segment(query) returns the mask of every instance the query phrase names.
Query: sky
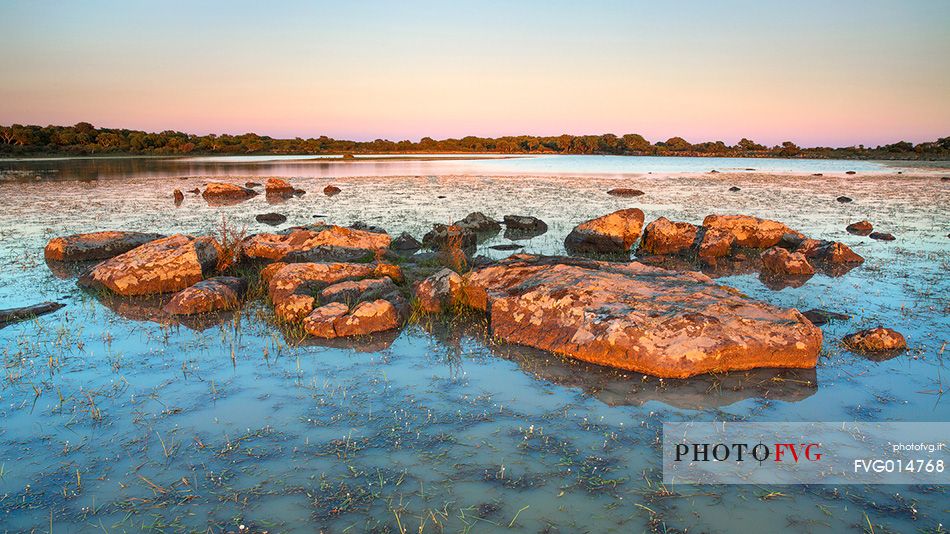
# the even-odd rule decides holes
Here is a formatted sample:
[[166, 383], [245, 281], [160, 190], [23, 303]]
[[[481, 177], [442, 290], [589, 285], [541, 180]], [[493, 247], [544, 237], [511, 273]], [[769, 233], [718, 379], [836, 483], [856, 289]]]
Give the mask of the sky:
[[731, 145], [743, 137], [771, 145], [790, 140], [804, 146], [878, 145], [902, 140], [920, 142], [950, 135], [950, 0], [766, 1], [463, 1], [211, 1], [193, 2], [0, 0], [0, 124], [72, 124], [85, 120], [97, 126], [161, 131], [170, 129], [201, 134], [254, 132], [275, 137], [328, 137], [362, 140], [477, 136], [639, 133], [654, 142], [678, 135], [693, 143], [719, 139]]

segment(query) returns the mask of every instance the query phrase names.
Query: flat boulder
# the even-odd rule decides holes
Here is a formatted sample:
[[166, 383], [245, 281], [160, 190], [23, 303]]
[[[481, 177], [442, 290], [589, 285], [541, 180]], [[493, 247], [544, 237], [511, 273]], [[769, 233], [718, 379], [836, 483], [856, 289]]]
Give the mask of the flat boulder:
[[747, 298], [734, 289], [719, 285], [707, 276], [696, 272], [675, 272], [638, 263], [614, 263], [582, 259], [519, 255], [465, 274], [460, 303], [488, 312], [492, 335], [506, 341], [551, 351], [584, 361], [667, 378], [684, 378], [700, 374], [765, 367], [784, 368], [814, 368], [822, 342], [822, 332], [794, 309], [784, 309]]
[[282, 224], [286, 222], [287, 218], [285, 215], [273, 212], [268, 212], [270, 213], [259, 214], [255, 216], [255, 221], [274, 226]]
[[853, 202], [853, 199], [849, 197], [845, 196], [840, 196], [836, 198], [837, 202], [842, 203], [849, 203]]
[[312, 312], [303, 320], [302, 325], [305, 331], [312, 336], [327, 339], [365, 335], [396, 329], [400, 324], [400, 316], [398, 310], [390, 301], [382, 299], [359, 303], [352, 311], [343, 303], [332, 303], [319, 307]]
[[689, 251], [696, 240], [699, 228], [695, 225], [685, 222], [673, 222], [663, 216], [646, 226], [643, 233], [643, 238], [640, 244], [639, 250], [648, 254], [663, 255], [671, 255], [684, 253]]
[[832, 321], [845, 321], [851, 319], [850, 315], [819, 309], [813, 309], [803, 312], [803, 315], [816, 326], [825, 324]]
[[51, 261], [87, 261], [108, 259], [150, 242], [165, 237], [161, 234], [125, 231], [102, 231], [100, 232], [86, 233], [54, 238], [49, 241], [44, 250], [45, 259]]
[[419, 307], [424, 313], [441, 313], [447, 309], [455, 302], [460, 302], [463, 281], [462, 277], [450, 269], [444, 268], [430, 276], [418, 284], [415, 289], [414, 294]]
[[777, 244], [786, 233], [798, 234], [783, 223], [751, 216], [741, 215], [708, 215], [703, 222], [703, 226], [707, 229], [716, 229], [730, 232], [735, 238], [735, 245], [740, 247], [757, 248], [768, 248]]
[[337, 247], [356, 250], [363, 255], [388, 248], [391, 242], [390, 235], [337, 226], [320, 226], [313, 229], [300, 229], [281, 234], [265, 233], [257, 234], [244, 239], [243, 252], [247, 258], [270, 260], [282, 260], [290, 254], [301, 254], [322, 247]]
[[215, 182], [208, 183], [201, 195], [210, 205], [229, 205], [239, 203], [249, 199], [259, 194], [252, 189], [232, 184]]
[[847, 232], [855, 235], [864, 236], [868, 236], [873, 230], [873, 224], [866, 220], [863, 220], [858, 222], [847, 225], [846, 230]]
[[873, 232], [868, 235], [872, 239], [884, 241], [892, 241], [896, 239], [894, 235], [890, 233], [882, 232]]
[[246, 293], [248, 285], [243, 279], [235, 277], [221, 276], [203, 280], [175, 294], [169, 302], [163, 308], [165, 312], [174, 315], [190, 315], [238, 309]]
[[645, 194], [644, 192], [638, 189], [628, 188], [614, 188], [607, 191], [607, 194], [613, 196], [630, 198], [628, 197], [636, 197], [641, 196]]
[[815, 274], [815, 269], [808, 261], [805, 255], [797, 252], [791, 252], [781, 247], [775, 246], [762, 253], [761, 257], [763, 274], [782, 276], [810, 276]]
[[586, 221], [573, 229], [564, 242], [565, 248], [572, 253], [591, 253], [610, 254], [627, 253], [640, 237], [643, 228], [644, 214], [641, 209], [633, 208], [616, 211], [607, 215]]
[[889, 328], [877, 327], [853, 333], [846, 336], [842, 340], [844, 345], [850, 350], [861, 353], [885, 353], [901, 351], [907, 348], [906, 341], [902, 334]]
[[220, 245], [211, 237], [197, 237], [177, 234], [168, 237], [152, 241], [100, 263], [80, 277], [79, 285], [89, 288], [104, 288], [123, 296], [157, 294], [181, 291], [199, 282], [208, 274], [215, 271], [222, 253]]

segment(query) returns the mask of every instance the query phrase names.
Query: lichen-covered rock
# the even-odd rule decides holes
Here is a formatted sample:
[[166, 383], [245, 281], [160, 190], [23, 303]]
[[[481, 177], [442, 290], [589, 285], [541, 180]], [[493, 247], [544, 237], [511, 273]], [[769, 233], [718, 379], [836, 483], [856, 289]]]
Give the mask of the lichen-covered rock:
[[276, 316], [281, 320], [287, 322], [298, 321], [309, 315], [317, 304], [316, 295], [328, 286], [347, 280], [358, 280], [366, 278], [379, 278], [385, 276], [401, 278], [401, 271], [398, 266], [382, 264], [320, 263], [292, 263], [285, 265], [272, 274], [268, 286], [269, 296], [274, 306]]
[[264, 233], [250, 236], [244, 241], [243, 251], [246, 256], [253, 259], [282, 260], [289, 254], [305, 252], [322, 246], [337, 247], [372, 252], [390, 247], [391, 239], [389, 235], [370, 232], [337, 226], [324, 226], [317, 230], [296, 230], [286, 234], [278, 234]]
[[488, 311], [492, 334], [501, 339], [563, 354], [580, 360], [663, 377], [684, 378], [698, 374], [765, 367], [814, 368], [822, 342], [822, 333], [796, 310], [780, 308], [742, 296], [738, 291], [717, 284], [703, 274], [694, 272], [678, 273], [634, 262], [623, 264], [574, 258], [550, 258], [520, 255], [466, 274], [461, 302], [474, 308]]
[[703, 226], [707, 229], [718, 229], [730, 232], [735, 238], [735, 244], [740, 247], [757, 248], [768, 248], [778, 244], [785, 234], [799, 234], [782, 223], [776, 221], [743, 215], [708, 215], [703, 222]]
[[122, 231], [102, 231], [100, 232], [86, 233], [54, 238], [49, 241], [44, 250], [45, 259], [51, 261], [84, 261], [108, 259], [165, 236], [160, 234]]
[[889, 328], [878, 327], [853, 333], [846, 336], [842, 340], [845, 346], [852, 351], [864, 353], [875, 353], [900, 351], [907, 348], [906, 341], [902, 334]]
[[565, 240], [565, 248], [571, 253], [595, 253], [608, 254], [627, 253], [640, 237], [643, 228], [644, 214], [641, 209], [631, 208], [616, 211], [607, 215], [587, 221], [575, 227]]
[[155, 240], [98, 264], [80, 278], [80, 285], [91, 288], [105, 288], [124, 296], [155, 294], [179, 291], [193, 285], [215, 270], [222, 252], [219, 244], [211, 237], [194, 237], [178, 234], [161, 239]]
[[689, 251], [696, 240], [698, 230], [698, 226], [685, 222], [673, 222], [664, 217], [660, 217], [645, 227], [639, 250], [649, 254], [664, 255], [681, 254]]
[[394, 305], [386, 299], [377, 300], [360, 303], [351, 312], [346, 305], [339, 303], [331, 303], [317, 308], [304, 319], [302, 324], [306, 332], [315, 337], [330, 339], [340, 337], [346, 337], [371, 334], [397, 328], [400, 323], [399, 313]]
[[222, 276], [205, 279], [175, 294], [169, 302], [163, 308], [165, 312], [174, 315], [190, 315], [220, 311], [233, 310], [239, 308], [247, 289], [247, 284], [242, 278]]
[[775, 246], [763, 252], [761, 256], [762, 264], [762, 273], [781, 276], [809, 276], [815, 273], [813, 266], [809, 263], [805, 255], [795, 252], [791, 252], [783, 248]]
[[462, 277], [455, 272], [447, 268], [443, 269], [430, 276], [418, 284], [415, 290], [415, 296], [421, 311], [428, 313], [441, 313], [455, 302], [459, 302], [462, 292]]
[[852, 234], [862, 236], [868, 236], [873, 230], [873, 224], [866, 220], [863, 220], [858, 222], [850, 224], [846, 227], [847, 231]]

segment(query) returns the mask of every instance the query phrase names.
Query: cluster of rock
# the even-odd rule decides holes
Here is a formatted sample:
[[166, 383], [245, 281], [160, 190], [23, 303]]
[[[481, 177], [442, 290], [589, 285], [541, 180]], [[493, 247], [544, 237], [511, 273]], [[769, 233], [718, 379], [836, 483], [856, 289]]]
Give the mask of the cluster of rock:
[[[475, 261], [473, 270], [422, 270], [403, 254], [423, 247], [438, 250], [454, 247], [473, 251], [478, 242], [502, 229], [528, 236], [547, 231], [547, 225], [535, 217], [508, 215], [501, 223], [476, 211], [450, 225], [436, 225], [420, 242], [405, 232], [394, 239], [382, 229], [358, 222], [349, 227], [322, 224], [248, 236], [239, 245], [239, 260], [263, 266], [259, 275], [279, 323], [295, 325], [312, 337], [326, 339], [371, 334], [399, 328], [408, 319], [412, 294], [420, 312], [438, 313], [464, 306], [487, 313], [494, 337], [590, 362], [659, 376], [682, 378], [704, 373], [765, 367], [814, 368], [822, 342], [822, 332], [804, 314], [750, 299], [698, 272], [677, 272], [625, 259], [615, 262], [576, 257], [512, 256], [499, 262]], [[51, 239], [45, 251], [49, 261], [103, 260], [80, 276], [79, 285], [124, 296], [171, 295], [162, 309], [169, 315], [195, 315], [240, 308], [248, 290], [248, 280], [220, 274], [226, 256], [235, 254], [210, 237], [122, 232], [101, 232]], [[779, 222], [740, 215], [710, 215], [701, 226], [659, 218], [644, 228], [644, 212], [632, 207], [581, 223], [564, 240], [568, 251], [604, 254], [628, 253], [638, 242], [641, 255], [691, 255], [707, 262], [759, 249], [763, 271], [785, 275], [813, 274], [813, 264], [857, 263], [864, 260], [842, 243], [813, 240]], [[889, 346], [878, 333], [844, 341], [853, 351]], [[290, 189], [269, 179], [269, 189], [293, 195]], [[407, 272], [393, 261], [397, 256], [409, 266]]]

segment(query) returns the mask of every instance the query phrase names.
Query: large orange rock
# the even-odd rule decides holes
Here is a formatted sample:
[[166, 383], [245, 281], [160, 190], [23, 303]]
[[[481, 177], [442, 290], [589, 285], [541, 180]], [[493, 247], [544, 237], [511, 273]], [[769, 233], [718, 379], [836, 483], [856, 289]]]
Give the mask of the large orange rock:
[[595, 253], [612, 254], [628, 252], [640, 237], [643, 228], [644, 214], [641, 209], [631, 208], [616, 211], [607, 215], [587, 221], [575, 227], [565, 240], [565, 248], [571, 253]]
[[386, 234], [377, 233], [337, 226], [328, 226], [313, 230], [303, 229], [284, 234], [263, 233], [250, 236], [244, 241], [243, 248], [244, 255], [250, 258], [273, 260], [280, 260], [293, 253], [303, 253], [321, 247], [336, 247], [371, 252], [388, 248], [391, 242], [391, 237]]
[[700, 242], [698, 253], [699, 258], [705, 262], [715, 264], [717, 259], [731, 254], [736, 239], [732, 232], [719, 228], [712, 228], [710, 229], [704, 229], [702, 238]]
[[265, 187], [265, 191], [267, 195], [279, 194], [293, 194], [295, 188], [288, 182], [279, 178], [270, 178], [266, 182]]
[[643, 233], [643, 239], [640, 245], [640, 250], [649, 254], [664, 255], [685, 253], [690, 250], [696, 240], [698, 230], [698, 226], [685, 222], [673, 222], [663, 216], [646, 226]]
[[208, 183], [202, 194], [203, 198], [211, 205], [215, 206], [236, 204], [256, 196], [258, 193], [252, 189], [232, 184], [216, 182]]
[[622, 264], [572, 258], [550, 258], [520, 255], [466, 274], [461, 302], [489, 312], [492, 334], [504, 340], [563, 354], [580, 360], [663, 377], [682, 378], [704, 373], [743, 370], [761, 367], [814, 368], [822, 342], [822, 333], [796, 310], [780, 308], [742, 296], [738, 291], [717, 284], [701, 273], [669, 271], [635, 262]]
[[164, 311], [172, 315], [190, 315], [220, 311], [238, 309], [247, 289], [247, 284], [244, 280], [234, 277], [221, 276], [203, 280], [175, 294], [172, 298], [164, 307]]
[[781, 222], [744, 215], [708, 215], [703, 222], [703, 226], [708, 229], [720, 229], [730, 232], [736, 239], [735, 244], [741, 247], [758, 248], [768, 248], [777, 244], [785, 234], [801, 235]]
[[55, 261], [83, 261], [107, 259], [126, 252], [147, 243], [165, 237], [161, 234], [125, 231], [102, 231], [98, 232], [77, 234], [51, 239], [45, 247], [44, 254], [46, 260]]
[[314, 337], [327, 338], [346, 337], [371, 334], [397, 328], [400, 323], [399, 314], [395, 306], [389, 300], [378, 299], [370, 302], [364, 302], [356, 306], [351, 312], [345, 304], [335, 302], [317, 308], [304, 319], [302, 324], [306, 332]]
[[397, 274], [398, 267], [384, 264], [318, 263], [292, 263], [285, 265], [275, 272], [270, 274], [268, 292], [275, 309], [275, 313], [280, 320], [288, 322], [299, 321], [311, 313], [317, 304], [316, 295], [328, 286], [347, 280], [358, 280], [366, 278], [378, 278]]
[[100, 263], [79, 278], [80, 285], [91, 288], [105, 288], [124, 296], [166, 293], [179, 291], [195, 284], [216, 269], [221, 252], [220, 246], [212, 237], [194, 237], [177, 234], [153, 241]]

